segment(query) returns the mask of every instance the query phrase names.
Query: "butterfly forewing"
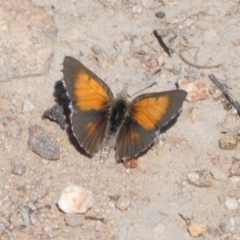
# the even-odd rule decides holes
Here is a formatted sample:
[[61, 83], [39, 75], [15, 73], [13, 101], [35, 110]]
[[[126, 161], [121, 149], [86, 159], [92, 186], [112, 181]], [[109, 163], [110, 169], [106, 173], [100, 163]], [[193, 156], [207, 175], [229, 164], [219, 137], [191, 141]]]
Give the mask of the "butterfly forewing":
[[87, 152], [88, 154], [92, 154], [96, 152], [99, 148], [102, 142], [105, 135], [109, 113], [110, 104], [113, 98], [113, 95], [109, 87], [98, 77], [77, 60], [71, 57], [65, 57], [63, 65], [64, 82], [71, 102], [70, 107], [72, 112], [70, 117], [72, 126], [73, 132], [79, 143]]

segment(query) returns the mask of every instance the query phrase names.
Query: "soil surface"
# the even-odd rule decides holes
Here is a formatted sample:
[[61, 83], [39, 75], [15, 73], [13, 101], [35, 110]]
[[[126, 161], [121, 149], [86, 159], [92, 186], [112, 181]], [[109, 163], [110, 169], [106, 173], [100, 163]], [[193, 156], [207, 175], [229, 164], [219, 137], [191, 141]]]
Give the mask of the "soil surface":
[[[237, 137], [240, 132], [240, 119], [235, 109], [229, 105], [223, 97], [215, 97], [216, 88], [208, 76], [213, 73], [228, 89], [235, 101], [240, 101], [240, 3], [236, 0], [168, 0], [107, 0], [59, 1], [55, 0], [9, 1], [0, 0], [0, 9], [5, 15], [0, 20], [1, 33], [0, 48], [1, 79], [0, 84], [0, 239], [97, 239], [128, 240], [143, 239], [151, 240], [160, 239], [203, 239], [240, 239], [240, 144], [230, 149], [220, 149], [219, 140], [228, 131]], [[154, 86], [141, 92], [155, 92], [175, 89], [175, 83], [187, 80], [192, 83], [201, 82], [208, 90], [201, 100], [184, 102], [182, 111], [175, 124], [159, 136], [159, 142], [137, 160], [137, 168], [127, 168], [122, 164], [116, 163], [113, 149], [105, 162], [101, 164], [97, 156], [91, 159], [83, 155], [72, 143], [69, 131], [61, 129], [56, 122], [42, 119], [43, 112], [55, 105], [54, 89], [55, 83], [63, 78], [62, 71], [62, 63], [65, 56], [71, 56], [79, 60], [107, 83], [115, 95], [126, 88], [130, 96], [155, 82]], [[76, 214], [84, 219], [79, 225], [75, 226], [66, 220], [66, 215], [57, 207], [57, 202], [63, 189], [70, 184], [75, 184], [92, 191], [94, 200], [92, 208], [84, 214]], [[37, 124], [42, 126], [60, 147], [60, 158], [56, 160], [45, 160], [29, 148], [29, 127]], [[171, 50], [171, 57], [164, 51], [153, 34], [153, 30], [157, 31]], [[117, 203], [120, 197], [123, 202], [121, 207]]]

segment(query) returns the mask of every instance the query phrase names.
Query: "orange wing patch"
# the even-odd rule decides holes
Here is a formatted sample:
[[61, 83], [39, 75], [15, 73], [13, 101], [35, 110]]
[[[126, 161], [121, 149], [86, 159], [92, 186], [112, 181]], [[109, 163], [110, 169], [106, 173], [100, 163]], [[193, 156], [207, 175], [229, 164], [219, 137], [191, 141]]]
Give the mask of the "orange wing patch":
[[156, 97], [152, 97], [146, 98], [142, 100], [137, 101], [133, 106], [132, 113], [132, 117], [144, 128], [148, 130], [149, 130], [153, 129], [157, 127], [157, 122], [161, 120], [166, 112], [168, 108], [170, 100], [169, 96], [167, 95], [162, 95], [164, 96]]
[[101, 84], [96, 81], [98, 80], [96, 80], [87, 74], [86, 72], [80, 71], [77, 76], [77, 79], [74, 86], [75, 90], [74, 93], [77, 99], [76, 104], [80, 109], [85, 111], [90, 110], [100, 110], [106, 107], [110, 100], [107, 92]]

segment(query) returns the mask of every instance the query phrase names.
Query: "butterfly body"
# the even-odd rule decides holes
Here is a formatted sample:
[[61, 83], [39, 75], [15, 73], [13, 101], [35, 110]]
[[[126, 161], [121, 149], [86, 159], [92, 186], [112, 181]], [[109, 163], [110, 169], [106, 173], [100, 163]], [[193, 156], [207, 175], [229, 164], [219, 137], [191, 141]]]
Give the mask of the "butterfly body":
[[71, 57], [65, 57], [63, 65], [64, 82], [70, 101], [71, 114], [70, 118], [73, 132], [81, 147], [85, 150], [88, 155], [92, 155], [98, 151], [104, 144], [108, 144], [112, 135], [115, 140], [115, 154], [118, 161], [124, 161], [128, 159], [137, 157], [151, 146], [155, 141], [161, 128], [167, 124], [171, 120], [179, 114], [184, 100], [187, 94], [184, 90], [179, 90], [142, 94], [130, 101], [123, 96], [114, 98], [113, 94], [107, 84], [77, 60]]

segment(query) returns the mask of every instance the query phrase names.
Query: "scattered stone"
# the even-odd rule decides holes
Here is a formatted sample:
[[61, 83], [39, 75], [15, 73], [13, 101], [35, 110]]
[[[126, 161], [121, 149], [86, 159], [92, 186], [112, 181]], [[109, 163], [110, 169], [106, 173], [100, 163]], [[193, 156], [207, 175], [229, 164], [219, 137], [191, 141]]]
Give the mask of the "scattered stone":
[[232, 155], [232, 159], [235, 161], [239, 161], [240, 163], [240, 156], [238, 156], [234, 155], [233, 157]]
[[29, 226], [30, 225], [30, 221], [28, 207], [21, 206], [19, 207], [21, 216], [24, 222], [25, 227], [26, 226]]
[[151, 231], [151, 234], [156, 235], [157, 234], [161, 234], [165, 231], [166, 227], [167, 226], [163, 223], [162, 222], [158, 223]]
[[52, 160], [58, 160], [60, 157], [60, 151], [59, 147], [56, 143], [45, 130], [44, 128], [38, 125], [34, 125], [29, 128], [29, 139], [28, 143], [31, 150], [37, 154], [45, 159]]
[[2, 223], [0, 223], [0, 236], [2, 236], [6, 228], [4, 224]]
[[197, 121], [199, 113], [199, 109], [196, 107], [194, 107], [190, 109], [189, 116], [191, 120], [193, 123]]
[[115, 203], [112, 201], [111, 200], [108, 204], [109, 207], [111, 208], [115, 208]]
[[159, 66], [162, 66], [163, 64], [163, 56], [159, 56], [157, 60]]
[[124, 0], [123, 3], [132, 5], [136, 5], [138, 2], [138, 0]]
[[66, 223], [68, 223], [66, 224], [72, 227], [81, 226], [83, 225], [85, 221], [85, 217], [81, 215], [77, 214], [73, 214], [70, 213], [66, 214], [64, 218]]
[[124, 211], [126, 211], [129, 207], [131, 203], [131, 199], [128, 197], [124, 196], [120, 196], [116, 202], [116, 206], [119, 210]]
[[133, 158], [127, 161], [123, 162], [123, 165], [126, 166], [124, 167], [128, 169], [129, 168], [137, 168], [138, 167], [137, 160], [137, 159]]
[[35, 203], [31, 201], [28, 203], [29, 212], [31, 213], [37, 210], [38, 209]]
[[208, 187], [213, 187], [214, 184], [213, 183], [211, 179], [210, 180], [210, 176], [209, 172], [205, 171], [198, 171], [200, 172], [195, 172], [187, 174], [187, 177], [188, 183], [193, 185], [197, 187], [203, 187], [201, 188]]
[[182, 70], [180, 67], [176, 67], [174, 66], [170, 68], [167, 70], [175, 75], [180, 75], [180, 74]]
[[233, 160], [231, 168], [230, 172], [231, 170], [231, 175], [240, 176], [240, 161], [238, 160]]
[[37, 225], [38, 224], [37, 215], [36, 216], [37, 212], [32, 212], [34, 213], [30, 214], [30, 219], [31, 225]]
[[33, 111], [35, 107], [34, 106], [31, 102], [30, 100], [26, 99], [23, 103], [23, 109], [22, 110], [23, 114], [26, 114]]
[[206, 98], [208, 93], [209, 87], [206, 83], [199, 81], [183, 80], [179, 80], [178, 82], [179, 88], [184, 90], [188, 92], [187, 98], [186, 96], [187, 101], [191, 102], [204, 99]]
[[207, 231], [207, 225], [203, 223], [195, 222], [190, 222], [190, 223], [187, 228], [188, 231], [191, 237], [198, 237], [205, 234]]
[[15, 164], [12, 169], [12, 173], [17, 175], [21, 176], [25, 173], [26, 169], [26, 166], [25, 166], [21, 164]]
[[216, 87], [215, 87], [211, 89], [210, 92], [214, 100], [215, 99], [219, 99], [222, 95], [222, 93], [220, 89]]
[[151, 60], [153, 58], [148, 54], [144, 54], [142, 58], [144, 62], [147, 62]]
[[200, 177], [198, 173], [195, 172], [187, 174], [187, 177], [189, 181], [194, 183], [198, 183]]
[[235, 221], [233, 218], [229, 218], [231, 219], [226, 220], [222, 222], [221, 222], [219, 226], [221, 230], [225, 233], [229, 233], [234, 231], [235, 229], [235, 224], [236, 226]]
[[213, 166], [211, 170], [211, 174], [212, 174], [215, 180], [222, 181], [226, 181], [229, 176], [230, 176], [230, 172], [226, 169], [223, 169], [216, 166]]
[[101, 231], [103, 223], [101, 221], [97, 220], [96, 223], [95, 229], [97, 232]]
[[219, 195], [218, 198], [220, 203], [224, 203], [226, 201], [226, 197], [223, 195]]
[[63, 110], [62, 106], [58, 105], [60, 104], [55, 104], [53, 107], [45, 111], [42, 117], [43, 118], [47, 118], [58, 123], [61, 129], [64, 130], [65, 128], [65, 122]]
[[64, 212], [67, 213], [85, 213], [92, 207], [93, 203], [93, 196], [92, 192], [79, 186], [73, 185], [67, 186], [69, 187], [64, 188], [59, 199], [57, 203], [59, 208]]
[[135, 7], [134, 5], [132, 11], [133, 9], [133, 13], [136, 13], [141, 14], [142, 12], [142, 6], [135, 5]]
[[219, 146], [221, 149], [230, 150], [234, 150], [232, 149], [236, 148], [238, 141], [238, 135], [233, 133], [225, 133], [227, 134], [223, 134], [220, 138], [219, 142]]
[[94, 44], [91, 48], [92, 52], [96, 54], [97, 55], [101, 54], [102, 52], [102, 50], [100, 46], [95, 44], [95, 46]]
[[228, 197], [227, 196], [225, 203], [225, 207], [229, 210], [236, 210], [238, 207], [238, 200], [234, 198]]
[[158, 18], [164, 18], [165, 17], [165, 13], [161, 11], [160, 11], [156, 13], [155, 12], [155, 16]]
[[0, 80], [2, 81], [20, 77], [44, 74], [48, 69], [51, 58], [53, 54], [53, 47], [57, 34], [57, 29], [53, 17], [49, 15], [45, 9], [34, 4], [29, 0], [22, 1], [20, 5], [19, 2], [12, 0], [1, 2], [0, 14], [1, 18], [1, 27], [0, 50], [1, 54], [0, 59]]

